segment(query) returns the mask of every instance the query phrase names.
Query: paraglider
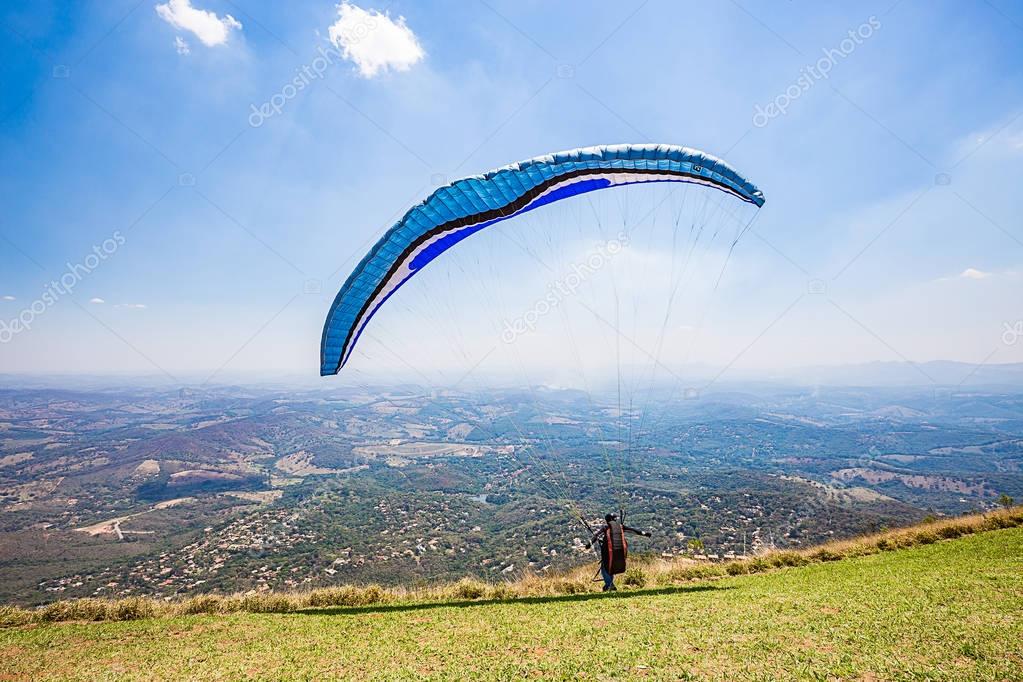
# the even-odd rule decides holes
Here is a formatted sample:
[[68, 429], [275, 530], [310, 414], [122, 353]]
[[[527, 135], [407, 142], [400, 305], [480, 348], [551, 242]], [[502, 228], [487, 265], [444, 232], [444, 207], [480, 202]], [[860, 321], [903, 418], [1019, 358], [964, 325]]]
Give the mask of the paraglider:
[[366, 326], [389, 298], [428, 263], [470, 236], [494, 224], [567, 198], [605, 188], [651, 183], [686, 183], [708, 186], [760, 208], [764, 202], [763, 194], [748, 180], [722, 160], [698, 150], [673, 145], [629, 144], [582, 148], [545, 155], [451, 183], [434, 191], [426, 200], [410, 209], [369, 251], [342, 286], [328, 312], [321, 339], [320, 375], [336, 375], [347, 363]]
[[[496, 348], [499, 337], [505, 366], [521, 362], [520, 337], [537, 327], [538, 318], [558, 309], [566, 333], [536, 342], [543, 358], [550, 363], [563, 339], [570, 348], [559, 352], [578, 364], [584, 394], [592, 401], [584, 371], [613, 358], [613, 383], [617, 404], [605, 403], [606, 415], [616, 419], [617, 434], [596, 429], [586, 435], [604, 453], [605, 497], [594, 504], [605, 504], [616, 494], [622, 520], [611, 514], [595, 533], [573, 501], [580, 495], [562, 467], [546, 425], [564, 423], [551, 415], [537, 414], [523, 427], [505, 410], [501, 415], [515, 434], [515, 456], [531, 457], [541, 493], [560, 502], [587, 531], [590, 545], [599, 544], [604, 591], [614, 590], [614, 575], [626, 570], [626, 532], [650, 537], [649, 533], [624, 526], [628, 457], [635, 429], [640, 435], [661, 425], [648, 419], [651, 409], [633, 410], [633, 400], [644, 376], [623, 380], [623, 371], [649, 360], [645, 406], [669, 406], [671, 395], [655, 398], [664, 347], [671, 348], [677, 328], [668, 323], [682, 300], [693, 308], [696, 296], [676, 296], [683, 284], [698, 283], [705, 293], [715, 291], [735, 246], [765, 202], [763, 192], [726, 162], [699, 150], [674, 145], [628, 144], [590, 147], [544, 155], [449, 183], [406, 212], [363, 257], [339, 290], [328, 312], [321, 336], [320, 374], [337, 375], [347, 364], [373, 318], [403, 286], [435, 260], [440, 262], [399, 297], [411, 317], [426, 321], [429, 329], [416, 328], [406, 319], [383, 314], [367, 340], [432, 383], [423, 372], [447, 369], [438, 356], [447, 351], [466, 364], [449, 384], [457, 388]], [[571, 275], [543, 284], [548, 294], [523, 308], [521, 299], [509, 308], [501, 281], [527, 278], [521, 262], [514, 266], [506, 248], [495, 249], [495, 239], [472, 240], [491, 249], [488, 258], [473, 254], [460, 263], [459, 254], [475, 250], [463, 241], [480, 233], [504, 237], [550, 276], [561, 272], [552, 264], [564, 262]], [[471, 360], [462, 331], [473, 332], [488, 315], [496, 333], [480, 360]], [[581, 261], [568, 227], [578, 228], [578, 238], [594, 227], [606, 243]], [[586, 328], [579, 345], [568, 298], [600, 324]], [[699, 250], [723, 262], [718, 272], [695, 267]], [[507, 339], [508, 318], [501, 313], [524, 310], [515, 338]], [[606, 241], [605, 226], [621, 229], [616, 240]], [[446, 334], [451, 342], [429, 346], [431, 338]], [[466, 419], [464, 412], [449, 414], [453, 426]], [[622, 357], [621, 339], [629, 342], [632, 357]], [[546, 458], [539, 457], [533, 444], [546, 446]], [[419, 356], [430, 366], [414, 365], [408, 358]], [[597, 309], [602, 302], [614, 308], [606, 315]], [[468, 291], [464, 307], [451, 304]], [[372, 361], [374, 353], [363, 350], [359, 358]], [[599, 282], [595, 272], [607, 268], [607, 277]], [[547, 247], [550, 258], [539, 258], [537, 250]], [[505, 230], [487, 228], [509, 220]], [[622, 390], [633, 392], [623, 407]]]

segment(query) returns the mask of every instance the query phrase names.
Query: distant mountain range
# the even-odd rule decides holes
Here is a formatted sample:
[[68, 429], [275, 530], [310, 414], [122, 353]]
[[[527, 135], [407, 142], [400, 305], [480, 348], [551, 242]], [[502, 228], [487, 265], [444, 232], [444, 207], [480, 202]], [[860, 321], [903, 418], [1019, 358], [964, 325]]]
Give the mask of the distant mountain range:
[[[726, 368], [697, 364], [661, 371], [660, 382], [676, 391], [688, 386], [702, 390], [706, 384], [738, 386], [744, 384], [879, 387], [930, 387], [950, 389], [993, 387], [1023, 390], [1023, 363], [979, 364], [941, 360], [919, 363], [904, 361], [812, 366], [773, 370]], [[150, 376], [67, 374], [0, 374], [0, 385], [9, 388], [67, 388], [83, 390], [99, 390], [121, 387], [145, 387], [158, 390], [170, 388], [195, 387], [200, 390], [213, 390], [224, 387], [269, 389], [337, 390], [349, 385], [343, 377], [326, 379], [310, 374], [262, 372], [219, 374], [216, 381], [207, 383], [204, 376], [180, 376], [178, 384], [159, 374]], [[382, 377], [373, 384], [380, 386], [421, 385], [420, 377]], [[516, 383], [507, 377], [488, 377], [480, 375], [479, 379], [486, 385], [509, 387]], [[646, 375], [650, 368], [644, 367], [640, 373], [630, 368], [631, 376]], [[606, 388], [597, 380], [588, 389]]]
[[1006, 386], [1023, 388], [1023, 363], [993, 364], [977, 364], [949, 361], [932, 361], [924, 363], [898, 362], [879, 362], [834, 366], [824, 366], [801, 368], [769, 375], [781, 383], [791, 382], [807, 384], [862, 386], [914, 386], [959, 387]]

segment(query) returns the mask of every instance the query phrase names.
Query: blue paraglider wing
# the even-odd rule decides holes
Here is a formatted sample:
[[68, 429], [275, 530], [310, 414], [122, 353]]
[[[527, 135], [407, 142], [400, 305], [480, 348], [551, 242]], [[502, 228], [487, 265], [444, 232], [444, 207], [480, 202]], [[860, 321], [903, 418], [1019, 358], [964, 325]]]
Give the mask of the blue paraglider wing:
[[655, 182], [680, 182], [707, 185], [759, 207], [764, 203], [763, 193], [724, 161], [694, 149], [670, 145], [615, 145], [583, 148], [546, 155], [459, 180], [434, 191], [427, 199], [409, 210], [369, 251], [343, 285], [328, 312], [321, 340], [321, 376], [336, 374], [345, 365], [367, 324], [390, 296], [428, 263], [464, 239], [500, 221], [568, 197], [613, 186]]

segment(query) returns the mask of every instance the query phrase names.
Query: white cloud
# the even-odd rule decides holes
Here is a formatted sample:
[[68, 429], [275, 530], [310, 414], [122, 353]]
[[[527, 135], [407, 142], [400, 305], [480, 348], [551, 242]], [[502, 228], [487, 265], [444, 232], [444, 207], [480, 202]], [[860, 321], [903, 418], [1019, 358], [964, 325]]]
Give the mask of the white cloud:
[[998, 276], [998, 273], [993, 273], [969, 267], [955, 275], [940, 277], [933, 281], [938, 282], [949, 282], [959, 280], [982, 280]]
[[96, 297], [89, 299], [89, 303], [94, 304], [104, 304], [105, 300], [101, 298], [97, 297]]
[[368, 10], [343, 1], [338, 7], [339, 18], [329, 29], [329, 40], [341, 50], [344, 58], [353, 62], [363, 77], [370, 78], [393, 69], [397, 71], [406, 71], [426, 56], [417, 37], [406, 24], [404, 17], [399, 16], [395, 21], [388, 14], [372, 9]]
[[176, 50], [179, 55], [186, 55], [190, 54], [190, 47], [188, 43], [183, 39], [179, 36], [175, 36], [175, 46]]
[[976, 281], [985, 280], [996, 280], [1005, 281], [1018, 279], [1023, 274], [1023, 270], [1015, 269], [1007, 269], [995, 271], [985, 271], [970, 267], [968, 267], [960, 273], [935, 279], [934, 282], [953, 282], [961, 280], [972, 280]]
[[117, 304], [116, 307], [120, 308], [137, 309], [141, 310], [147, 308], [147, 305], [139, 303], [129, 303], [127, 304]]
[[4, 295], [1, 300], [8, 301], [12, 301], [16, 300], [14, 296], [8, 295]]
[[962, 279], [971, 279], [976, 280], [985, 279], [991, 276], [991, 273], [972, 268], [966, 268], [958, 277]]
[[[226, 43], [233, 29], [241, 29], [243, 25], [230, 15], [226, 15], [222, 18], [213, 12], [194, 8], [191, 4], [191, 0], [169, 0], [165, 3], [156, 5], [156, 12], [162, 19], [176, 28], [191, 32], [206, 46], [216, 46]], [[176, 42], [180, 54], [182, 47]]]

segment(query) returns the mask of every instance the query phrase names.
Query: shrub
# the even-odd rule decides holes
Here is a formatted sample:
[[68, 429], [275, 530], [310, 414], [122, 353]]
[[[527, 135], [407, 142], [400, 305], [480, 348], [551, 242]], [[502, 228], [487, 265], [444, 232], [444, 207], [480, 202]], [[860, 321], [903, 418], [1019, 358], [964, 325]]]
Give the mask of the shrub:
[[311, 591], [306, 595], [305, 602], [306, 606], [317, 608], [341, 605], [339, 594], [342, 588], [324, 588]]
[[846, 558], [865, 556], [877, 553], [879, 548], [873, 543], [859, 541], [849, 545], [844, 551], [843, 553]]
[[815, 561], [826, 562], [839, 560], [843, 558], [841, 554], [827, 548], [821, 548], [814, 551], [810, 554], [810, 558]]
[[253, 613], [286, 613], [296, 610], [296, 605], [286, 596], [269, 593], [246, 596], [241, 599], [241, 610]]
[[894, 541], [897, 547], [902, 549], [914, 547], [917, 544], [914, 537], [910, 534], [903, 533], [895, 537]]
[[743, 561], [733, 561], [726, 564], [725, 569], [728, 575], [733, 576], [745, 574], [749, 572], [747, 563]]
[[367, 587], [346, 586], [326, 588], [315, 590], [307, 594], [304, 600], [305, 606], [316, 607], [327, 607], [331, 606], [352, 607], [364, 606], [385, 601], [389, 593], [376, 585], [371, 585]]
[[108, 615], [108, 602], [99, 599], [86, 598], [85, 599], [63, 600], [50, 604], [42, 608], [40, 612], [40, 618], [45, 621], [52, 622], [79, 620], [86, 620], [95, 621], [106, 620]]
[[685, 582], [693, 579], [693, 569], [678, 567], [670, 570], [663, 574], [663, 581], [670, 584], [673, 583]]
[[455, 584], [452, 591], [453, 597], [459, 599], [477, 600], [485, 596], [488, 591], [486, 584], [477, 580], [465, 578]]
[[552, 586], [555, 593], [569, 595], [585, 593], [589, 591], [589, 585], [579, 580], [559, 579], [554, 582]]
[[986, 517], [981, 524], [981, 528], [985, 530], [996, 530], [1010, 527], [1014, 525], [1012, 520], [1010, 517], [998, 514]]
[[963, 523], [957, 524], [962, 531], [962, 534], [973, 534], [982, 530], [979, 520], [973, 519]]
[[749, 573], [757, 573], [764, 572], [771, 568], [772, 564], [764, 557], [756, 557], [746, 562]]
[[35, 618], [33, 612], [13, 606], [0, 606], [0, 627], [9, 627], [27, 624], [32, 622]]
[[771, 555], [767, 558], [774, 567], [797, 566], [803, 565], [808, 562], [801, 554], [791, 551], [782, 551]]
[[155, 615], [156, 609], [153, 601], [143, 597], [130, 597], [111, 602], [105, 619], [121, 621], [134, 620], [149, 618]]
[[180, 612], [185, 615], [200, 614], [209, 614], [221, 612], [224, 602], [223, 598], [215, 595], [200, 595], [189, 598], [180, 605]]
[[61, 600], [44, 606], [39, 611], [39, 615], [40, 619], [46, 622], [52, 622], [72, 620], [73, 602]]
[[378, 585], [369, 585], [361, 590], [360, 596], [361, 604], [359, 605], [368, 605], [381, 603], [387, 600], [388, 593]]
[[628, 586], [641, 588], [646, 586], [649, 580], [646, 571], [638, 567], [631, 567], [626, 570], [622, 578], [622, 583]]
[[313, 591], [308, 596], [306, 601], [309, 606], [316, 607], [343, 606], [354, 606], [358, 604], [357, 588], [349, 586], [341, 587], [327, 588]]
[[499, 583], [501, 584], [491, 585], [488, 590], [487, 599], [498, 600], [505, 600], [510, 599], [516, 596], [514, 591], [510, 585], [506, 583]]
[[658, 571], [652, 577], [652, 584], [658, 586], [669, 586], [672, 582], [672, 571]]

